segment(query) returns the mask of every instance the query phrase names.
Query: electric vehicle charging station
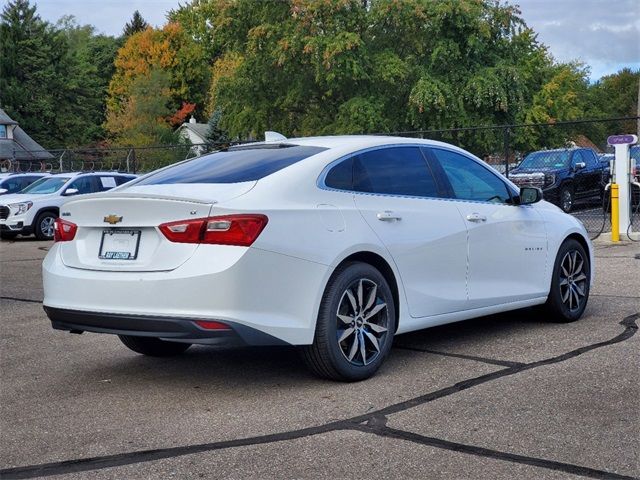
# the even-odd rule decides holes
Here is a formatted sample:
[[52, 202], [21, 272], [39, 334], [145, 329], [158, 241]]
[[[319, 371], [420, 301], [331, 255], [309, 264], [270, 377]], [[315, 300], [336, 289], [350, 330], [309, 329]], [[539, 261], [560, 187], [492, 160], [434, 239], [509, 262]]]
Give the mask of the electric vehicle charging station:
[[635, 182], [633, 176], [634, 167], [629, 151], [630, 145], [636, 144], [638, 140], [637, 135], [614, 135], [608, 137], [607, 141], [609, 145], [614, 147], [615, 153], [613, 164], [611, 170], [611, 221], [612, 229], [611, 233], [613, 242], [618, 242], [621, 234], [631, 234], [631, 185]]

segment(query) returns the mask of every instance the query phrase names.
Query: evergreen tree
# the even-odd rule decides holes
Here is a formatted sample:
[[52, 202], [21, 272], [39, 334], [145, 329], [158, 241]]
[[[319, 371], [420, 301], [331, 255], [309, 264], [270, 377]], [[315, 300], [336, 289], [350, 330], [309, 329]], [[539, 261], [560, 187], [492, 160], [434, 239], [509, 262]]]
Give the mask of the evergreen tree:
[[220, 109], [216, 109], [213, 113], [208, 121], [209, 128], [207, 133], [206, 141], [215, 145], [217, 144], [229, 142], [229, 137], [226, 131], [223, 130], [220, 126], [220, 121], [222, 117], [222, 113]]
[[0, 104], [35, 140], [46, 146], [52, 146], [51, 138], [55, 136], [57, 98], [62, 82], [58, 68], [65, 49], [51, 26], [37, 15], [35, 6], [31, 6], [28, 0], [11, 0], [6, 4], [0, 17]]
[[130, 22], [126, 23], [123, 32], [124, 37], [128, 37], [138, 32], [146, 30], [150, 26], [143, 18], [138, 10], [136, 10]]

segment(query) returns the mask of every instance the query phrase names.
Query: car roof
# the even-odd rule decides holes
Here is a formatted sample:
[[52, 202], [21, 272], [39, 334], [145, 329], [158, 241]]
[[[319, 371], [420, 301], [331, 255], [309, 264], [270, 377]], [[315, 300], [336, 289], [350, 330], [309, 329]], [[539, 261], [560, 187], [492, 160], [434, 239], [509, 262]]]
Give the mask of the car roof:
[[[434, 140], [396, 136], [374, 135], [337, 135], [335, 136], [322, 136], [289, 138], [276, 141], [262, 142], [257, 142], [249, 144], [239, 145], [235, 148], [250, 147], [259, 148], [260, 145], [270, 146], [281, 145], [291, 145], [310, 146], [331, 149], [341, 149], [356, 150], [379, 146], [405, 144], [418, 144], [427, 146], [440, 147], [456, 150], [468, 154], [470, 153], [454, 145]], [[235, 147], [230, 147], [230, 150]]]
[[105, 171], [97, 171], [93, 172], [75, 172], [57, 173], [52, 176], [60, 176], [73, 177], [83, 175], [107, 175], [130, 176], [136, 176], [135, 174], [123, 172]]
[[1, 178], [15, 177], [18, 176], [47, 176], [52, 175], [48, 172], [13, 172], [6, 175], [3, 174]]

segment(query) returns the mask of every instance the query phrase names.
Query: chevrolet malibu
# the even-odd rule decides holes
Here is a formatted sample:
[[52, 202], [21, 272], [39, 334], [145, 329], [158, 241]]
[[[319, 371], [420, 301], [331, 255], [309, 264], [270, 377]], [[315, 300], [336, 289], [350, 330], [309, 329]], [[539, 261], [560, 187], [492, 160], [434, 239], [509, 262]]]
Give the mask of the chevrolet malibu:
[[429, 327], [536, 305], [545, 319], [563, 322], [578, 320], [585, 310], [593, 277], [592, 248], [582, 223], [541, 199], [541, 191], [528, 186], [520, 189], [468, 152], [448, 144], [433, 141], [377, 136], [354, 136], [287, 139], [278, 135], [276, 140], [230, 148], [161, 169], [108, 192], [76, 198], [65, 204], [55, 224], [55, 242], [44, 261], [44, 308], [54, 328], [76, 333], [89, 332], [116, 334], [127, 348], [144, 355], [161, 356], [180, 354], [194, 344], [298, 345], [311, 371], [325, 378], [349, 381], [365, 379], [375, 373], [389, 353], [395, 335]]

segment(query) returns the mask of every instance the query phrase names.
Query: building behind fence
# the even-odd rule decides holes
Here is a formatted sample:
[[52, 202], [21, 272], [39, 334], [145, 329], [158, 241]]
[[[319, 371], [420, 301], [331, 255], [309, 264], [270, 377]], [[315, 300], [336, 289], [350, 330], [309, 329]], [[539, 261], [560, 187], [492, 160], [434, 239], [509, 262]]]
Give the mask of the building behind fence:
[[[554, 176], [563, 176], [568, 169], [580, 168], [583, 172], [572, 176], [576, 182], [572, 189], [571, 207], [567, 209], [584, 223], [593, 238], [611, 228], [607, 208], [608, 159], [606, 138], [610, 135], [637, 131], [640, 117], [626, 117], [595, 120], [585, 120], [549, 123], [470, 127], [438, 130], [391, 132], [382, 134], [438, 140], [456, 145], [476, 155], [501, 173], [521, 184], [531, 184], [545, 188]], [[134, 173], [145, 173], [170, 164], [223, 148], [230, 144], [205, 143], [201, 144], [184, 144], [152, 147], [64, 149], [32, 152], [34, 158], [28, 160], [6, 161], [0, 163], [0, 171], [40, 171], [57, 172], [80, 171], [120, 171]], [[511, 174], [528, 154], [541, 151], [545, 153], [537, 154], [540, 164], [533, 169], [538, 171], [522, 172], [522, 168]], [[583, 149], [595, 152], [599, 161], [598, 165], [592, 164], [592, 157], [586, 154], [585, 158], [570, 152]], [[566, 191], [556, 189], [555, 193], [559, 198], [549, 199], [561, 206], [567, 195]], [[640, 229], [638, 206], [632, 204], [634, 230]], [[240, 141], [233, 144], [247, 143]]]

